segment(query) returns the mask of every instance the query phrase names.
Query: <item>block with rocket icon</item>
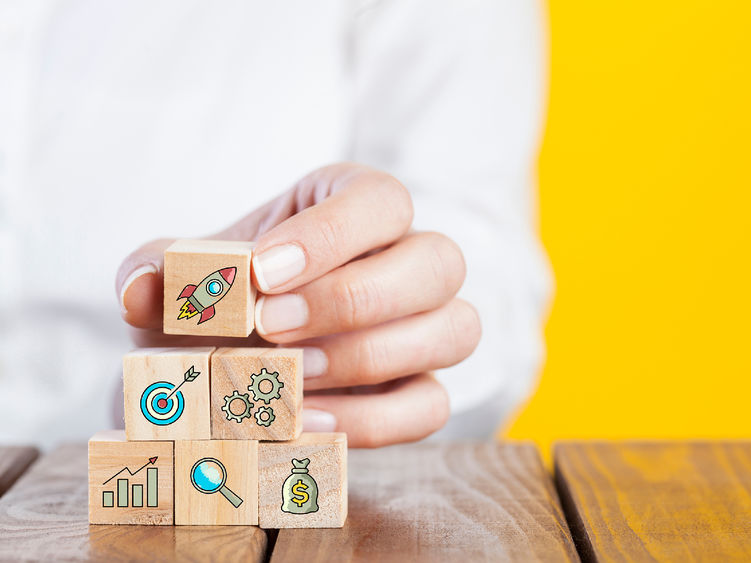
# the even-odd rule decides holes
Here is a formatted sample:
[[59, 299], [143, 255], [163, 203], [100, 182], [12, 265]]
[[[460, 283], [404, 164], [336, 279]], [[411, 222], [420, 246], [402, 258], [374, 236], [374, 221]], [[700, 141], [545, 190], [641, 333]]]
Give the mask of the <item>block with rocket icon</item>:
[[164, 257], [164, 304], [163, 331], [167, 334], [244, 337], [249, 336], [254, 327], [255, 290], [250, 282], [250, 267], [253, 243], [244, 241], [190, 240], [177, 240], [166, 249]]

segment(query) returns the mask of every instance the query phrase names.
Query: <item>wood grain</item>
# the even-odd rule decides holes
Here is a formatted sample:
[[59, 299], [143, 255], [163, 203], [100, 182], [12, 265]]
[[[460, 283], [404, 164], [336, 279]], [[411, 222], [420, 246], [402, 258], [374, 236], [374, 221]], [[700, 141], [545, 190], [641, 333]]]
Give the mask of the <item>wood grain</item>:
[[349, 452], [349, 516], [343, 528], [280, 530], [272, 557], [272, 563], [291, 561], [321, 562], [336, 561], [522, 561], [578, 561], [577, 556], [552, 484], [542, 465], [535, 447], [529, 444], [428, 444], [401, 446], [377, 450], [353, 450]]
[[254, 527], [193, 527], [89, 525], [87, 521], [87, 446], [83, 445], [61, 447], [39, 460], [0, 501], [0, 560], [56, 561], [61, 560], [94, 561], [193, 561], [226, 560], [261, 561], [265, 559], [267, 540], [264, 531]]
[[751, 442], [597, 443], [562, 443], [556, 446], [554, 453], [556, 481], [573, 534], [584, 561], [751, 561]]
[[8, 446], [4, 447], [0, 447], [0, 497], [4, 494], [28, 468], [37, 458], [39, 454], [38, 450], [33, 447], [19, 446]]

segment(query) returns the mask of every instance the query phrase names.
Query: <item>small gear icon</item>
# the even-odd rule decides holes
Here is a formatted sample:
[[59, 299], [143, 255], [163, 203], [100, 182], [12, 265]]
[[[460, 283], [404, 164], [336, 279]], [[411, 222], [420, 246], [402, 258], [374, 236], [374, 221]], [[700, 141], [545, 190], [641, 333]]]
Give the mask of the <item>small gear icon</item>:
[[256, 422], [259, 426], [263, 426], [268, 427], [275, 420], [275, 416], [272, 407], [260, 406], [254, 414]]
[[[271, 400], [280, 398], [279, 390], [284, 387], [284, 383], [279, 380], [279, 372], [270, 373], [263, 367], [260, 373], [251, 375], [251, 384], [247, 389], [253, 393], [254, 400], [263, 402], [268, 405]], [[266, 392], [262, 391], [260, 387], [261, 383], [267, 381], [271, 383], [271, 389]]]
[[[234, 420], [238, 423], [241, 423], [244, 418], [250, 418], [251, 416], [250, 412], [254, 405], [250, 402], [248, 393], [240, 394], [238, 390], [234, 390], [231, 396], [225, 396], [225, 403], [222, 409], [225, 412], [227, 420]], [[244, 411], [238, 414], [234, 413], [230, 408], [231, 403], [236, 400], [241, 401], [244, 405]]]

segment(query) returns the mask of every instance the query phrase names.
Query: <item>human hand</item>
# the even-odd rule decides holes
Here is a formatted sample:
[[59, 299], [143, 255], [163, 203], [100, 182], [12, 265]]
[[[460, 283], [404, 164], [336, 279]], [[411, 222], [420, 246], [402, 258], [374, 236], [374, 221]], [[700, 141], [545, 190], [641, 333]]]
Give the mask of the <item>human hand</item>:
[[479, 341], [481, 329], [478, 314], [469, 303], [455, 297], [466, 275], [462, 252], [452, 240], [438, 233], [409, 231], [414, 211], [409, 193], [394, 177], [364, 166], [346, 163], [324, 167], [303, 178], [290, 190], [211, 238], [222, 240], [256, 240], [252, 264], [254, 285], [261, 291], [256, 308], [256, 331], [247, 339], [211, 338], [162, 334], [163, 252], [173, 239], [160, 239], [146, 244], [127, 257], [118, 271], [116, 284], [124, 319], [136, 329], [134, 337], [139, 346], [182, 346], [199, 345], [266, 346], [274, 344], [304, 348], [305, 391], [303, 419], [305, 431], [344, 431], [352, 447], [374, 447], [417, 440], [441, 428], [450, 414], [445, 388], [431, 375], [433, 370], [454, 365], [470, 355]]

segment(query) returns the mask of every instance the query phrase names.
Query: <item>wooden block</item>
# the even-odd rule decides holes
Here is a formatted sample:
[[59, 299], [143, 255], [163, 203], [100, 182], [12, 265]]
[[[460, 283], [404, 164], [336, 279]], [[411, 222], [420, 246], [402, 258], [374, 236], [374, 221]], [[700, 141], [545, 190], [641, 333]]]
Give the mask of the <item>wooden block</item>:
[[210, 355], [214, 350], [213, 346], [192, 348], [148, 348], [138, 349], [124, 356], [123, 361], [125, 427], [127, 440], [158, 440], [209, 439], [211, 435], [210, 408]]
[[180, 525], [258, 525], [258, 442], [250, 440], [206, 440], [202, 441], [175, 441], [175, 524]]
[[176, 334], [214, 336], [247, 337], [253, 331], [254, 322], [255, 290], [251, 283], [250, 270], [253, 242], [239, 241], [192, 240], [178, 240], [166, 249], [164, 259], [164, 306], [163, 329], [165, 334]]
[[345, 433], [303, 433], [297, 440], [286, 442], [263, 442], [259, 444], [259, 523], [262, 528], [338, 528], [343, 526], [347, 516], [348, 504], [347, 481], [347, 438]]
[[302, 430], [303, 368], [302, 363], [303, 349], [265, 348], [220, 348], [211, 357], [211, 403], [212, 439], [221, 439], [291, 440], [299, 436]]
[[173, 465], [174, 461], [173, 442], [164, 441], [142, 442], [126, 442], [124, 430], [98, 432], [89, 441], [89, 522], [93, 524], [144, 524], [173, 525]]

